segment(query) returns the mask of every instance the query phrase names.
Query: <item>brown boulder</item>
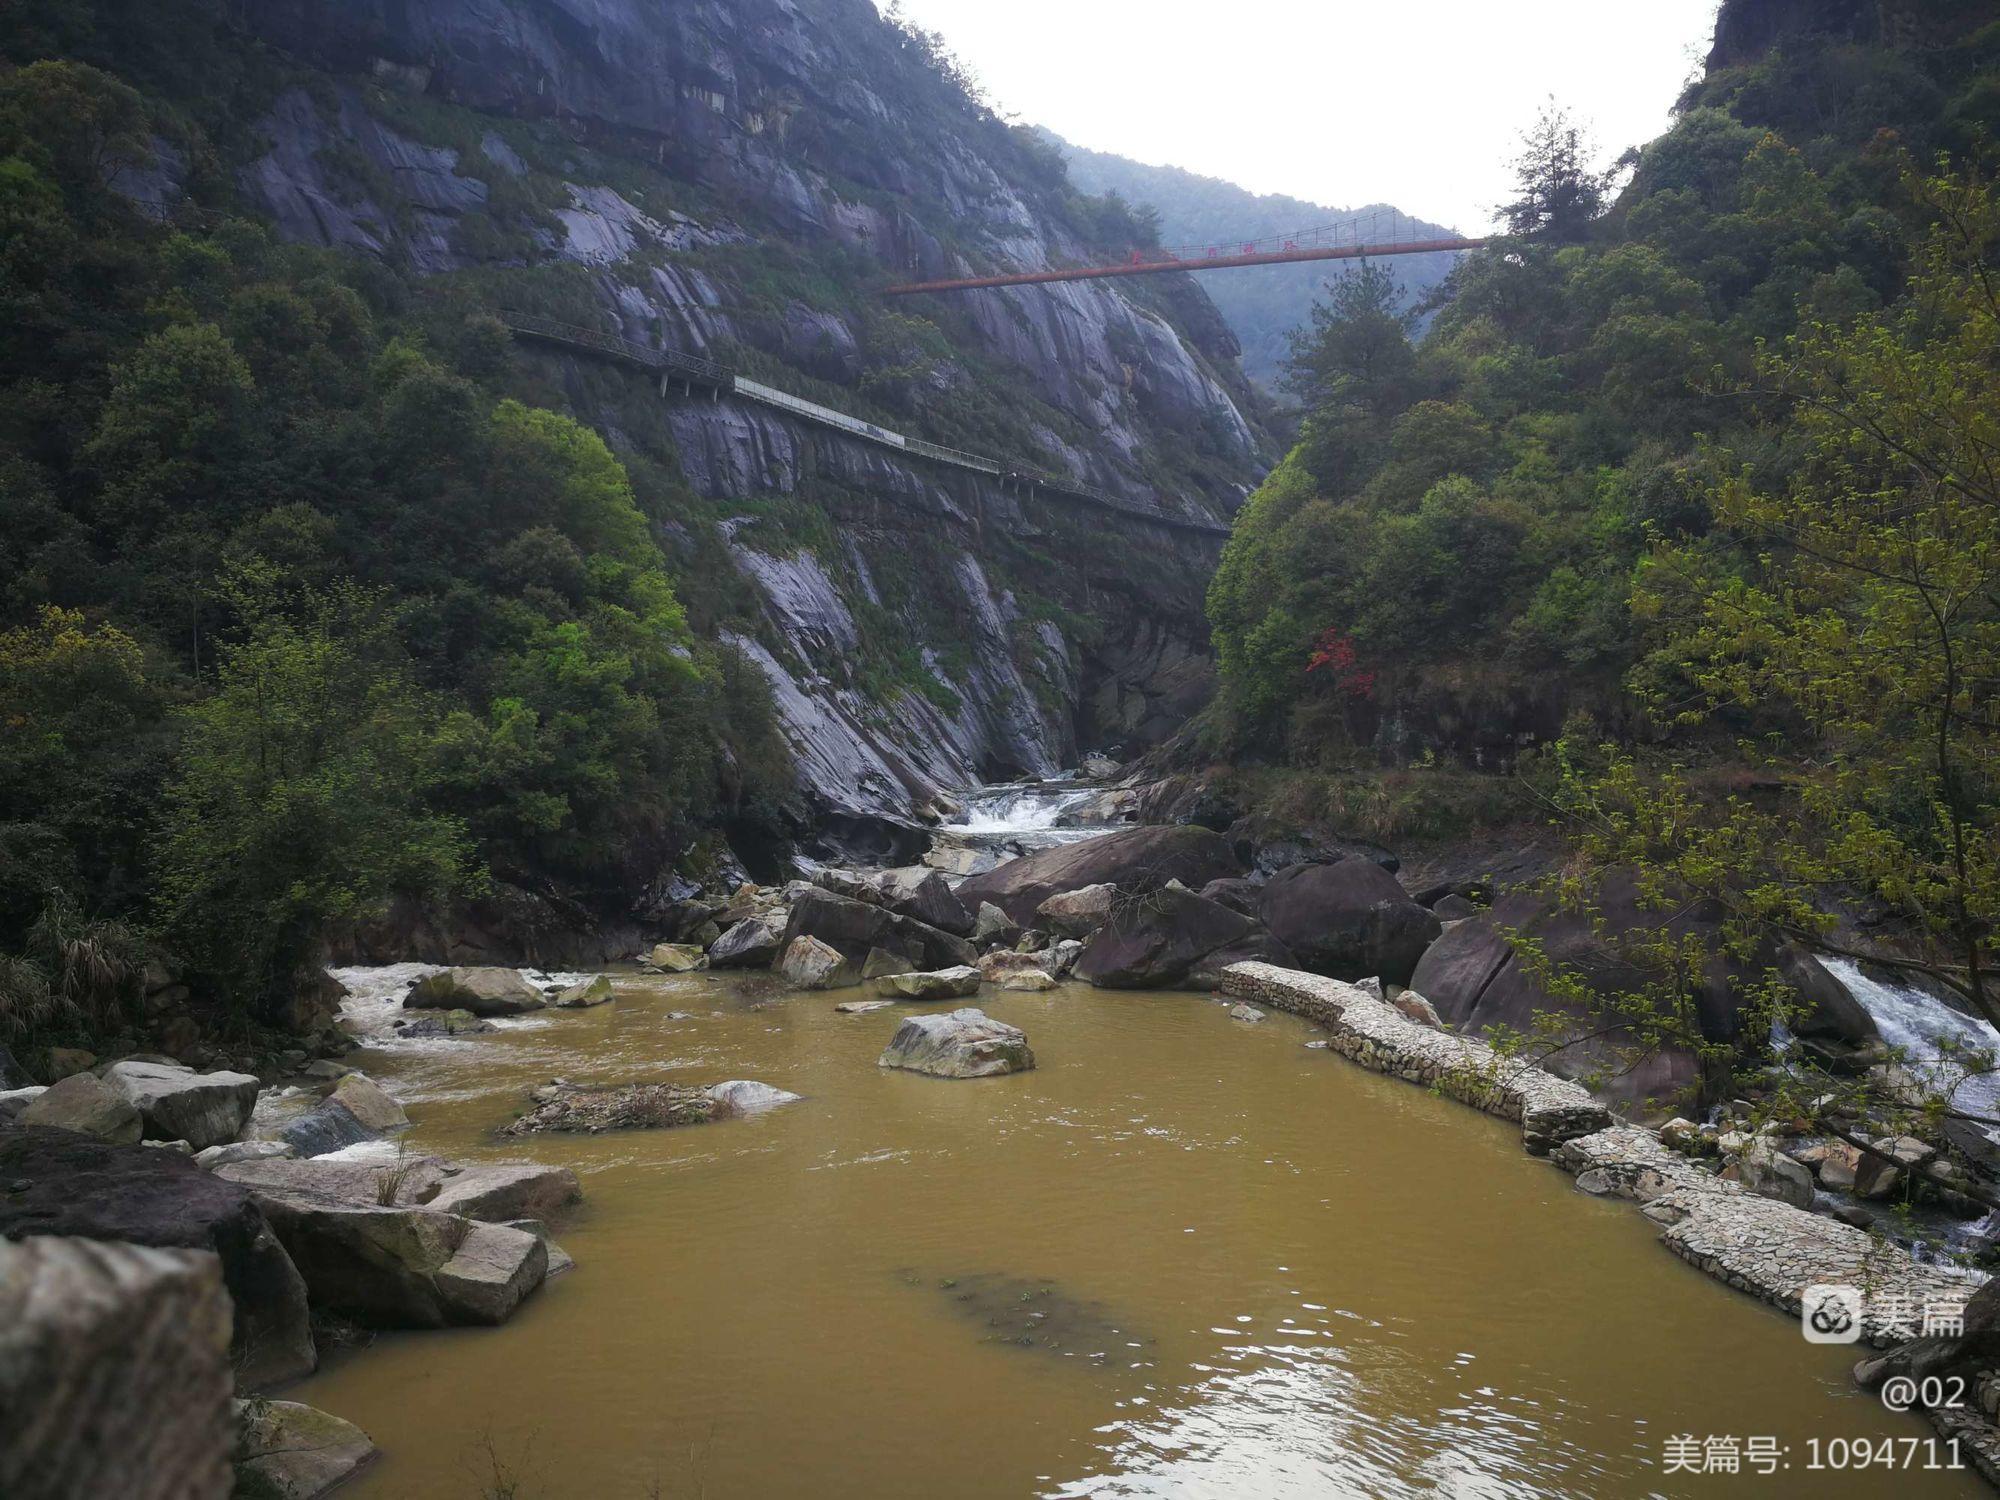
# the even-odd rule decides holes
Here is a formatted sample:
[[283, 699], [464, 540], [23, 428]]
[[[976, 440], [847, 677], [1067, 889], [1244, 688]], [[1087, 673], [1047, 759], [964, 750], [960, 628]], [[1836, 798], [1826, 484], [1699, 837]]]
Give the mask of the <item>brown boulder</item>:
[[1407, 984], [1420, 959], [1438, 936], [1442, 926], [1434, 915], [1413, 901], [1390, 873], [1372, 860], [1356, 857], [1329, 864], [1297, 864], [1282, 871], [1263, 888], [1258, 911], [1270, 933], [1292, 950], [1307, 970], [1350, 981], [1379, 976], [1385, 983]]
[[1038, 907], [1052, 895], [1098, 884], [1113, 884], [1126, 894], [1145, 894], [1176, 880], [1193, 891], [1216, 879], [1242, 874], [1241, 867], [1226, 840], [1211, 830], [1194, 826], [1143, 826], [1027, 854], [960, 883], [957, 898], [974, 911], [981, 901], [991, 902], [1022, 928], [1034, 925]]

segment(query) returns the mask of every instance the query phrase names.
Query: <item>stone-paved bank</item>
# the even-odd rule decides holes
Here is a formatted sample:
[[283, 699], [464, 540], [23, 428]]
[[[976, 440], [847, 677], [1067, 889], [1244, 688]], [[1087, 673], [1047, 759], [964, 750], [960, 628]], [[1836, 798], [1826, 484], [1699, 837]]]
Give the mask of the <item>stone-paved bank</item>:
[[[1797, 1316], [1807, 1288], [1818, 1285], [1852, 1286], [1866, 1292], [1861, 1329], [1866, 1343], [1885, 1348], [1901, 1341], [1884, 1323], [1882, 1308], [1966, 1301], [1989, 1278], [1971, 1270], [1921, 1263], [1900, 1247], [1838, 1221], [1744, 1190], [1669, 1148], [1650, 1130], [1618, 1122], [1580, 1086], [1504, 1057], [1489, 1046], [1424, 1025], [1365, 987], [1265, 963], [1231, 965], [1221, 973], [1222, 993], [1305, 1017], [1327, 1028], [1329, 1047], [1372, 1070], [1421, 1083], [1492, 1114], [1522, 1123], [1524, 1148], [1571, 1172], [1584, 1192], [1628, 1199], [1662, 1227], [1661, 1241], [1679, 1257], [1725, 1283]], [[1938, 1432], [1961, 1443], [1964, 1455], [1990, 1483], [2000, 1486], [2000, 1432], [1993, 1411], [1933, 1410]], [[1982, 1405], [1995, 1393], [1993, 1381], [1977, 1382]]]

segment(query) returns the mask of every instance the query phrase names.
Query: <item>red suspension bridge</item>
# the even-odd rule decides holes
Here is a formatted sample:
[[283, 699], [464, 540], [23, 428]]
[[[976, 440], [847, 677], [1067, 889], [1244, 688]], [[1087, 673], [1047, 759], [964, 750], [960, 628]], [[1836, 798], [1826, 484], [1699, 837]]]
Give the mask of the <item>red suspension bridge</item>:
[[1129, 259], [1113, 263], [892, 285], [884, 289], [885, 297], [927, 293], [1313, 261], [1359, 259], [1478, 249], [1489, 242], [1484, 238], [1438, 236], [1433, 228], [1391, 210], [1376, 210], [1310, 229], [1260, 239], [1131, 251]]

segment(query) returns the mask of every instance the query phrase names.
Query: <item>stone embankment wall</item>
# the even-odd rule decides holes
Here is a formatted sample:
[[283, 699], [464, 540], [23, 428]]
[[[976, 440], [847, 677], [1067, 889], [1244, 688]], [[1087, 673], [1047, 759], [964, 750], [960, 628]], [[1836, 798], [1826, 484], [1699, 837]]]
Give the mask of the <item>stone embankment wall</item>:
[[[1965, 1301], [1989, 1278], [1975, 1271], [1920, 1262], [1902, 1247], [1825, 1216], [1750, 1192], [1667, 1147], [1653, 1131], [1618, 1121], [1577, 1084], [1500, 1056], [1491, 1047], [1417, 1022], [1370, 991], [1356, 985], [1262, 963], [1241, 963], [1223, 971], [1222, 993], [1306, 1017], [1329, 1030], [1329, 1047], [1371, 1069], [1424, 1084], [1498, 1116], [1522, 1121], [1524, 1146], [1573, 1174], [1583, 1192], [1628, 1199], [1663, 1228], [1660, 1241], [1684, 1260], [1723, 1282], [1797, 1316], [1807, 1287], [1845, 1285], [1863, 1291], [1862, 1338], [1880, 1348], [1901, 1341], [1884, 1317], [1885, 1310]], [[1966, 1457], [1990, 1481], [2000, 1486], [2000, 1428], [1968, 1411], [1931, 1413], [1940, 1433], [1960, 1440]]]

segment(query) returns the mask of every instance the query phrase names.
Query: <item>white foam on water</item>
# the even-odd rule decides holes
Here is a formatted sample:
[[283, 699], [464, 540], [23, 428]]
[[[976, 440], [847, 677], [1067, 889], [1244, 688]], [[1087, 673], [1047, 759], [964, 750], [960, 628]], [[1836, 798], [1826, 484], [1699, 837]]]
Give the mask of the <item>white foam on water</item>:
[[[1830, 956], [1823, 962], [1872, 1017], [1884, 1042], [1904, 1051], [1904, 1066], [1935, 1089], [1953, 1088], [1953, 1105], [1966, 1113], [2000, 1119], [2000, 1072], [1975, 1072], [1966, 1077], [1970, 1053], [1989, 1052], [2000, 1060], [2000, 1032], [1983, 1020], [1959, 1011], [1924, 991], [1874, 979], [1852, 960]], [[1989, 1127], [1988, 1134], [2000, 1140], [2000, 1134]]]

